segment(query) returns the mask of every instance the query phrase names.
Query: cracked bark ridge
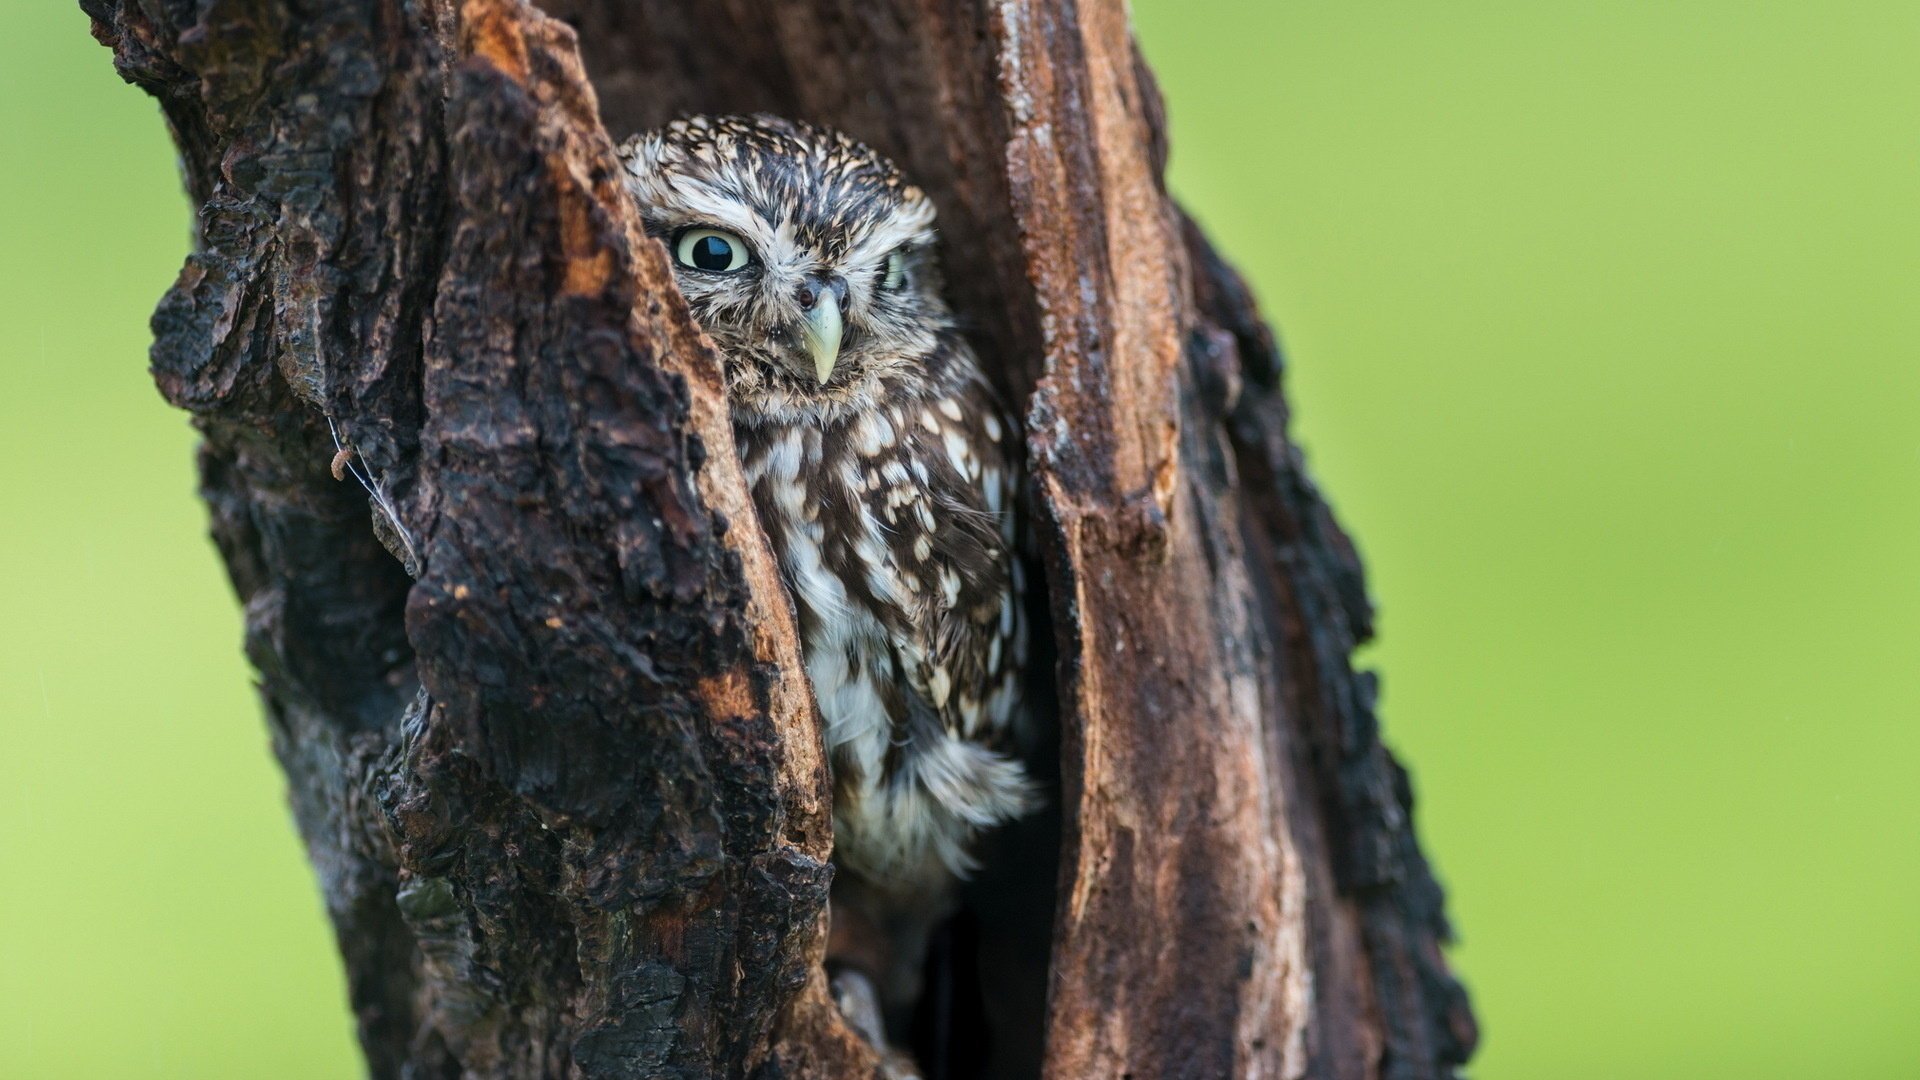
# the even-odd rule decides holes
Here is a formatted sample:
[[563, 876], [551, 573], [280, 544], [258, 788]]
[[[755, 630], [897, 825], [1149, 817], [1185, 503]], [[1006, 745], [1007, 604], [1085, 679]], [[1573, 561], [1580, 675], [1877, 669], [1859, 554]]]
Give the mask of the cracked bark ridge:
[[[819, 972], [830, 838], [828, 781], [790, 616], [733, 459], [718, 366], [620, 191], [608, 139], [680, 113], [763, 109], [843, 127], [894, 157], [940, 204], [952, 293], [1011, 400], [1024, 401], [1059, 675], [1061, 767], [1058, 893], [1002, 880], [975, 902], [987, 1013], [1027, 1021], [977, 1076], [1450, 1077], [1475, 1040], [1467, 999], [1443, 963], [1443, 900], [1413, 835], [1407, 778], [1380, 743], [1371, 680], [1349, 662], [1372, 619], [1358, 560], [1288, 441], [1279, 352], [1241, 282], [1164, 192], [1165, 117], [1118, 0], [551, 0], [547, 17], [520, 0], [83, 0], [120, 73], [158, 98], [180, 147], [200, 240], [154, 317], [156, 383], [203, 431], [202, 491], [236, 590], [292, 803], [336, 926], [371, 1072], [378, 1077], [871, 1076], [878, 1063], [837, 1018]], [[1044, 969], [1020, 914], [1053, 938]]]
[[[247, 618], [248, 638], [301, 825], [348, 963], [353, 1003], [375, 1076], [846, 1076], [874, 1072], [873, 1056], [840, 1025], [819, 978], [830, 839], [826, 772], [785, 606], [733, 465], [715, 356], [685, 315], [658, 246], [641, 240], [567, 29], [510, 0], [474, 0], [459, 11], [369, 0], [296, 13], [276, 3], [88, 6], [122, 73], [162, 100], [202, 207], [200, 245], [155, 316], [154, 377], [204, 431], [203, 491]], [[336, 432], [378, 499], [331, 476]]]

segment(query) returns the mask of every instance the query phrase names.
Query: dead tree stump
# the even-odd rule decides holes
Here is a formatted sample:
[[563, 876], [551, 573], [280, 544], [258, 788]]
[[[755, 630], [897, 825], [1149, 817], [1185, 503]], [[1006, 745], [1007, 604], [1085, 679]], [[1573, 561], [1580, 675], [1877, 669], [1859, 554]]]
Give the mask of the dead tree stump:
[[82, 0], [120, 73], [163, 104], [199, 214], [197, 246], [154, 316], [153, 376], [203, 432], [202, 491], [244, 614], [277, 754], [337, 932], [374, 1077], [862, 1077], [877, 1063], [827, 999], [820, 967], [831, 850], [829, 781], [789, 609], [734, 460], [718, 364], [621, 189], [610, 140], [684, 112], [769, 111], [842, 127], [892, 156], [940, 205], [951, 294], [1010, 400], [1023, 401], [1056, 664], [1031, 676], [1059, 704], [1058, 814], [1005, 838], [959, 949], [977, 977], [978, 1017], [940, 1016], [928, 1077], [1450, 1077], [1475, 1040], [1467, 999], [1443, 963], [1443, 900], [1413, 835], [1407, 779], [1379, 741], [1371, 681], [1349, 663], [1371, 620], [1359, 563], [1288, 442], [1279, 353], [1241, 281], [1165, 194], [1165, 116], [1117, 0], [553, 0], [545, 14], [523, 0]]

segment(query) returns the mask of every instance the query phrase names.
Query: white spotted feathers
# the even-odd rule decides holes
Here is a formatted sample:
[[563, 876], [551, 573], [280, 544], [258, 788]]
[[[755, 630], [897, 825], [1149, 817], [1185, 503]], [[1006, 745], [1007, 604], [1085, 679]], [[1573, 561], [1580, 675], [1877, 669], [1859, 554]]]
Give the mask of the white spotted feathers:
[[[1029, 649], [1014, 552], [1013, 471], [1005, 457], [976, 454], [969, 446], [985, 434], [949, 396], [863, 413], [849, 420], [821, 425], [740, 425], [743, 460], [752, 491], [798, 605], [808, 670], [822, 709], [838, 790], [839, 851], [844, 862], [872, 879], [909, 885], [968, 870], [973, 833], [1021, 814], [1032, 802], [1030, 783], [1008, 750], [1021, 713], [1020, 680]], [[990, 416], [991, 403], [976, 377], [974, 417]]]
[[819, 701], [835, 780], [836, 854], [843, 866], [883, 889], [905, 893], [937, 889], [972, 866], [977, 833], [1024, 813], [1034, 802], [1032, 785], [1013, 750], [1027, 719], [1020, 690], [1029, 649], [1019, 562], [1019, 453], [1014, 433], [942, 297], [934, 258], [931, 203], [878, 154], [842, 135], [768, 117], [687, 120], [629, 142], [621, 151], [649, 233], [667, 242], [689, 307], [725, 358], [737, 441], [758, 512], [796, 603], [807, 670]]

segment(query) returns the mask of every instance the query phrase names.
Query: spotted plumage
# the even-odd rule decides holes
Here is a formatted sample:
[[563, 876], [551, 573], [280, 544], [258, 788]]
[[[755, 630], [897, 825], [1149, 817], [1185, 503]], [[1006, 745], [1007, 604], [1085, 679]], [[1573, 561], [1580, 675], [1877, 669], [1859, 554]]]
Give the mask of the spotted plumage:
[[836, 860], [879, 891], [907, 897], [938, 893], [972, 865], [978, 833], [1021, 814], [1033, 803], [1032, 785], [1011, 749], [1024, 721], [1020, 677], [1028, 655], [1018, 545], [1018, 428], [1004, 415], [944, 300], [934, 258], [933, 205], [881, 156], [844, 135], [769, 117], [684, 120], [627, 142], [621, 153], [648, 232], [666, 243], [691, 310], [724, 356], [737, 444], [759, 515], [796, 604], [806, 664], [823, 715], [835, 783]]

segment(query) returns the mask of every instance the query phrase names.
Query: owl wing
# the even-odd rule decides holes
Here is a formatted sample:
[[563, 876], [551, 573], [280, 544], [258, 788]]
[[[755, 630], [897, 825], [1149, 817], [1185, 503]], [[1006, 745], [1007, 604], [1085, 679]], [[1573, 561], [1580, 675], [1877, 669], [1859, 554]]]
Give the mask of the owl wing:
[[909, 701], [901, 741], [903, 770], [953, 813], [978, 828], [1016, 817], [1032, 804], [1033, 792], [1021, 764], [1009, 753], [1021, 714], [1020, 673], [1027, 649], [1017, 557], [1018, 459], [1010, 437], [1013, 428], [982, 385], [950, 397], [935, 400], [918, 419], [914, 463], [927, 474], [922, 489], [935, 524], [930, 530], [896, 538], [898, 565], [920, 583], [914, 615], [896, 643]]

